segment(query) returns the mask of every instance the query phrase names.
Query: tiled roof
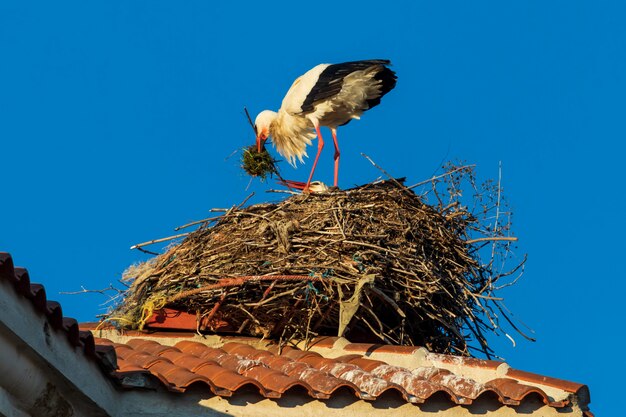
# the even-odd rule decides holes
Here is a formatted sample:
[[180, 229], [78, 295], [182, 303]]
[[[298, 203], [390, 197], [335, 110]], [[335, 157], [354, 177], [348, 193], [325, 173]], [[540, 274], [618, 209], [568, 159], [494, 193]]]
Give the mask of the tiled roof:
[[[0, 252], [0, 281], [9, 282], [18, 296], [29, 300], [37, 314], [43, 315], [51, 326], [64, 334], [69, 343], [100, 364], [107, 377], [127, 389], [164, 387], [171, 392], [184, 393], [191, 389], [204, 389], [217, 396], [226, 397], [251, 389], [268, 398], [281, 398], [297, 392], [322, 400], [346, 391], [364, 400], [373, 400], [388, 394], [400, 395], [406, 402], [420, 404], [436, 396], [447, 398], [452, 404], [467, 405], [484, 396], [494, 398], [503, 405], [517, 405], [531, 399], [539, 399], [550, 407], [565, 409], [575, 400], [585, 409], [589, 399], [588, 388], [584, 385], [511, 369], [506, 363], [430, 353], [425, 348], [400, 346], [351, 343], [342, 338], [328, 337], [317, 339], [308, 351], [288, 346], [279, 351], [276, 345], [251, 338], [227, 337], [202, 338], [191, 333], [157, 332], [128, 332], [122, 335], [114, 330], [96, 331], [95, 326], [81, 325], [82, 331], [74, 319], [64, 317], [59, 303], [48, 300], [43, 285], [31, 283], [27, 270], [15, 267], [10, 254]], [[93, 333], [107, 336], [94, 338]], [[586, 417], [593, 415], [585, 410]]]
[[12, 258], [9, 253], [0, 252], [0, 281], [10, 282], [19, 295], [29, 300], [39, 314], [45, 315], [50, 326], [55, 329], [63, 332], [72, 346], [82, 349], [87, 356], [94, 358], [96, 357], [96, 347], [92, 333], [88, 331], [79, 330], [78, 322], [75, 319], [63, 316], [61, 305], [55, 301], [48, 300], [44, 286], [36, 283], [31, 283], [29, 275], [26, 269], [14, 266]]
[[[215, 395], [228, 397], [240, 390], [251, 388], [266, 398], [281, 398], [295, 389], [317, 399], [328, 399], [338, 392], [347, 390], [360, 399], [373, 400], [390, 393], [396, 393], [410, 403], [422, 404], [432, 397], [442, 395], [454, 404], [467, 405], [483, 396], [491, 396], [504, 405], [517, 405], [531, 398], [540, 400], [551, 407], [562, 408], [569, 405], [568, 393], [587, 395], [587, 386], [510, 369], [504, 362], [483, 360], [428, 353], [424, 348], [350, 343], [341, 338], [330, 337], [319, 339], [312, 349], [307, 351], [285, 346], [280, 352], [276, 345], [249, 338], [223, 337], [218, 345], [212, 346], [191, 336], [182, 339], [166, 333], [141, 334], [132, 332], [124, 336], [125, 342], [118, 343], [106, 338], [96, 338], [97, 346], [113, 346], [117, 355], [119, 370], [112, 374], [114, 378], [123, 379], [137, 371], [148, 371], [170, 391], [183, 393], [192, 387], [202, 387]], [[385, 357], [422, 356], [422, 366], [411, 368], [395, 365], [371, 357], [381, 355]], [[487, 376], [480, 381], [451, 371], [455, 368], [473, 368]], [[566, 394], [560, 398], [556, 398], [545, 391], [546, 386]], [[336, 356], [319, 353], [333, 349]]]

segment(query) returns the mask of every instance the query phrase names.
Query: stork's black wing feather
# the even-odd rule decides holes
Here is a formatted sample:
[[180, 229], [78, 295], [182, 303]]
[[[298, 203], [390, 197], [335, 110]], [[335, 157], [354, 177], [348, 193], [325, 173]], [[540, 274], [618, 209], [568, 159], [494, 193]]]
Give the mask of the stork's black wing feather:
[[367, 60], [355, 61], [329, 65], [320, 75], [318, 80], [309, 93], [302, 104], [301, 108], [304, 113], [313, 111], [315, 103], [333, 96], [340, 92], [343, 84], [344, 78], [348, 75], [356, 71], [360, 71], [378, 65], [382, 66], [381, 70], [376, 74], [374, 78], [382, 82], [381, 96], [367, 101], [370, 109], [380, 103], [380, 98], [394, 88], [396, 81], [396, 76], [394, 72], [385, 66], [390, 64], [390, 60], [378, 60]]

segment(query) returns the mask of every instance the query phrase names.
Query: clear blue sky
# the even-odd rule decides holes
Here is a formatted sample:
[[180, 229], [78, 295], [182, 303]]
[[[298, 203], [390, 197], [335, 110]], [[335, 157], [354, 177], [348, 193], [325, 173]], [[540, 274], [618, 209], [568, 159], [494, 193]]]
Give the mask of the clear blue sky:
[[[380, 173], [359, 155], [364, 151], [390, 172], [416, 182], [430, 177], [442, 159], [461, 159], [477, 164], [481, 178], [496, 178], [502, 160], [504, 189], [515, 211], [514, 231], [520, 239], [519, 252], [529, 254], [525, 277], [505, 294], [510, 310], [536, 330], [537, 343], [520, 340], [515, 348], [504, 338], [491, 342], [513, 367], [589, 384], [596, 415], [615, 415], [622, 391], [611, 376], [624, 369], [617, 337], [622, 335], [624, 203], [623, 141], [626, 133], [626, 34], [623, 2], [562, 1], [498, 2], [262, 2], [152, 1], [1, 2], [0, 12], [0, 250], [11, 252], [17, 264], [28, 267], [34, 281], [44, 282], [50, 298], [62, 301], [65, 314], [86, 322], [102, 311], [102, 296], [61, 296], [60, 291], [106, 287], [130, 264], [147, 257], [128, 248], [138, 242], [173, 234], [173, 227], [207, 216], [210, 208], [233, 206], [256, 190], [255, 202], [279, 198], [264, 192], [268, 185], [254, 183], [250, 188], [232, 152], [255, 141], [241, 111], [246, 104], [253, 114], [265, 108], [276, 109], [294, 78], [318, 63], [373, 58], [391, 58], [399, 78], [397, 86], [378, 107], [339, 131], [343, 153], [340, 187], [374, 180]], [[332, 150], [322, 154], [318, 178], [332, 183]], [[307, 166], [282, 172], [290, 179], [305, 180], [310, 162]]]

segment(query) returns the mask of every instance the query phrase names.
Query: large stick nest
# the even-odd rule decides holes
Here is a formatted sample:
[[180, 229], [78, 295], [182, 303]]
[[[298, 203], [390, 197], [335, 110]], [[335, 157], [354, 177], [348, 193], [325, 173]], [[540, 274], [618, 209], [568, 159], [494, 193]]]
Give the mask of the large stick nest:
[[[479, 342], [478, 350], [490, 355], [483, 330], [498, 330], [496, 311], [506, 316], [493, 292], [497, 280], [516, 271], [519, 265], [507, 272], [495, 273], [494, 264], [496, 253], [507, 255], [511, 238], [503, 237], [509, 227], [505, 222], [485, 224], [460, 202], [460, 182], [464, 175], [473, 178], [470, 167], [449, 169], [443, 182], [432, 180], [426, 193], [419, 195], [396, 180], [378, 182], [347, 190], [307, 195], [295, 195], [275, 204], [259, 204], [230, 210], [218, 218], [208, 220], [181, 242], [149, 261], [129, 269], [124, 276], [133, 280], [124, 300], [108, 318], [121, 325], [142, 326], [149, 313], [162, 306], [197, 313], [199, 330], [228, 331], [289, 341], [294, 339], [307, 340], [318, 335], [345, 335], [349, 340], [425, 346], [434, 352], [470, 354], [468, 340], [472, 337]], [[477, 206], [486, 215], [496, 208], [501, 211], [498, 188], [497, 207]], [[485, 246], [490, 254], [486, 262], [479, 258]], [[428, 196], [435, 197], [436, 204], [427, 204]], [[444, 184], [444, 195], [437, 191]]]

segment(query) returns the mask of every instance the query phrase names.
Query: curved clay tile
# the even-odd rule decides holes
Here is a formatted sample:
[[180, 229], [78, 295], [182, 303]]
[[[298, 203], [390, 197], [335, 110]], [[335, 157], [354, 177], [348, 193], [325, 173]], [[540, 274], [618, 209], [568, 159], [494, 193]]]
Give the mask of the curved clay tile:
[[546, 404], [550, 404], [550, 400], [547, 394], [541, 389], [527, 385], [521, 384], [515, 380], [510, 378], [497, 378], [486, 383], [485, 386], [498, 390], [506, 399], [510, 399], [518, 403], [520, 403], [529, 396], [536, 395]]
[[137, 350], [141, 350], [155, 355], [159, 355], [167, 351], [175, 351], [180, 352], [180, 350], [175, 347], [164, 345], [152, 340], [138, 339], [132, 339], [127, 342], [127, 344]]
[[196, 369], [194, 373], [204, 376], [212, 382], [215, 386], [234, 392], [244, 386], [252, 386], [263, 395], [265, 394], [265, 390], [261, 384], [251, 378], [245, 377], [231, 370], [222, 367], [218, 365], [207, 364]]
[[30, 290], [27, 299], [28, 297], [39, 312], [45, 314], [47, 305], [46, 304], [47, 300], [46, 293], [44, 286], [40, 284], [30, 284]]
[[282, 395], [285, 392], [297, 386], [307, 391], [313, 397], [315, 393], [311, 386], [305, 382], [298, 379], [286, 375], [279, 371], [267, 368], [268, 367], [256, 367], [247, 371], [244, 375], [245, 376], [253, 379], [259, 381], [266, 390], [278, 393]]
[[154, 365], [158, 363], [171, 363], [168, 359], [148, 353], [143, 351], [137, 350], [132, 350], [134, 351], [124, 353], [119, 355], [119, 357], [127, 361], [143, 368], [148, 369]]
[[[332, 362], [323, 364], [319, 369], [328, 373], [338, 378], [343, 379], [356, 385], [361, 393], [367, 394], [366, 397], [377, 397], [390, 388], [392, 384], [381, 378], [377, 377], [355, 365], [335, 361], [333, 364]], [[400, 387], [396, 387], [400, 389], [400, 393], [404, 396], [405, 394]]]
[[217, 362], [208, 360], [184, 353], [172, 352], [165, 352], [160, 356], [167, 358], [175, 364], [182, 367], [188, 369], [193, 372], [202, 367], [210, 364], [214, 365], [218, 365]]
[[159, 373], [167, 379], [169, 383], [180, 389], [185, 389], [192, 384], [201, 381], [210, 386], [211, 385], [208, 379], [201, 375], [191, 372], [188, 370], [175, 365], [170, 362], [161, 362], [154, 365], [150, 368], [151, 372]]
[[206, 351], [207, 347], [206, 345], [198, 342], [192, 341], [188, 341], [184, 340], [186, 341], [181, 341], [173, 345], [178, 348], [180, 351], [198, 356], [199, 356]]

